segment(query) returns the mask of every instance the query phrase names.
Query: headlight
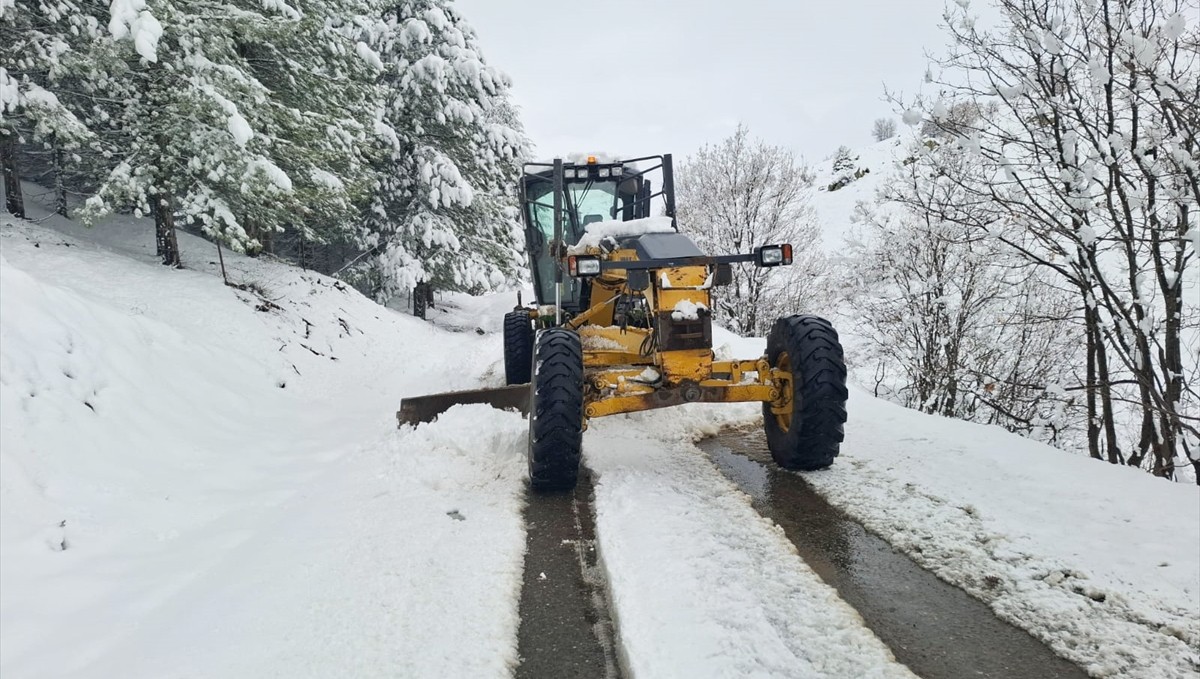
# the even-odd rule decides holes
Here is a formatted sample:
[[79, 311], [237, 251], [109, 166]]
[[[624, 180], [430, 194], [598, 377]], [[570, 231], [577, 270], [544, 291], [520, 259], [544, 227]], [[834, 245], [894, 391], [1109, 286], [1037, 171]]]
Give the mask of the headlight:
[[780, 245], [771, 245], [759, 247], [755, 251], [757, 265], [763, 267], [768, 267], [782, 265], [790, 265], [792, 262], [792, 247], [789, 243]]
[[577, 171], [573, 168], [565, 168], [564, 171], [564, 179], [574, 179], [577, 175]]
[[602, 167], [598, 169], [598, 175], [602, 178], [606, 178], [610, 177], [611, 169], [608, 167]]
[[588, 277], [593, 277], [599, 275], [601, 268], [600, 258], [592, 256], [572, 256], [568, 258], [568, 268], [570, 276], [583, 278]]

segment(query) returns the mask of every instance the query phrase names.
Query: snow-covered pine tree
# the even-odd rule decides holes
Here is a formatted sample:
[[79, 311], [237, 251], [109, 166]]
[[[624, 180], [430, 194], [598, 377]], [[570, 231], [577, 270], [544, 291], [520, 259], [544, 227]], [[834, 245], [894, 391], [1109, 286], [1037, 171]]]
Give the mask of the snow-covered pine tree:
[[91, 75], [101, 66], [95, 44], [107, 37], [93, 17], [88, 16], [74, 0], [35, 2], [18, 0], [13, 3], [0, 3], [0, 155], [3, 159], [7, 210], [17, 216], [24, 216], [18, 146], [35, 145], [44, 147], [54, 163], [59, 212], [66, 213], [65, 192], [62, 187], [63, 166], [93, 134], [56, 92], [65, 81]]
[[141, 0], [116, 0], [109, 27], [116, 39], [131, 38], [138, 53], [109, 84], [106, 138], [119, 158], [84, 211], [87, 220], [124, 205], [155, 217], [157, 250], [164, 264], [179, 265], [174, 229], [176, 216], [201, 227], [207, 234], [242, 252], [260, 249], [265, 235], [289, 225], [302, 229], [325, 218], [349, 227], [349, 213], [353, 188], [365, 182], [355, 146], [364, 140], [371, 93], [369, 55], [359, 50], [332, 17], [344, 8], [320, 1], [294, 7], [285, 3], [229, 2], [203, 5], [171, 0], [155, 2], [153, 16]]
[[848, 174], [855, 169], [854, 158], [851, 153], [849, 148], [843, 145], [839, 147], [835, 153], [832, 165], [833, 172], [837, 174]]
[[368, 199], [374, 176], [367, 152], [373, 139], [372, 122], [379, 96], [377, 81], [380, 63], [376, 55], [356, 39], [359, 25], [366, 21], [373, 8], [367, 0], [300, 0], [290, 5], [280, 3], [276, 8], [282, 16], [251, 22], [239, 36], [238, 52], [244, 59], [248, 73], [271, 92], [268, 105], [254, 130], [270, 142], [266, 154], [292, 181], [291, 200], [279, 203], [286, 211], [259, 216], [265, 223], [250, 222], [246, 229], [266, 248], [272, 231], [291, 230], [303, 242], [317, 244], [333, 241], [353, 241], [359, 220], [359, 207]]
[[517, 270], [521, 241], [512, 196], [527, 143], [508, 101], [509, 79], [484, 61], [475, 33], [447, 0], [410, 0], [389, 5], [378, 22], [363, 32], [382, 61], [385, 96], [376, 131], [382, 144], [377, 163], [378, 180], [372, 203], [362, 223], [362, 245], [374, 255], [355, 270], [358, 281], [382, 299], [405, 293], [424, 280], [444, 289], [485, 290], [503, 282]]

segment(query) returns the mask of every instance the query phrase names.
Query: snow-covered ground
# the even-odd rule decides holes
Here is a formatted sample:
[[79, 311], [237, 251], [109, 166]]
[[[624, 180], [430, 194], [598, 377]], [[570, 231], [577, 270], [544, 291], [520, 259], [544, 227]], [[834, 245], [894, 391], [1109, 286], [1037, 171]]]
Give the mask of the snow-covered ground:
[[524, 540], [522, 524], [524, 423], [518, 415], [477, 407], [453, 412], [429, 427], [396, 431], [394, 414], [402, 397], [444, 387], [472, 387], [496, 375], [499, 338], [444, 331], [379, 307], [336, 281], [275, 263], [225, 255], [235, 281], [259, 286], [263, 296], [222, 285], [212, 244], [180, 235], [187, 271], [168, 271], [154, 262], [145, 223], [115, 223], [71, 235], [38, 226], [0, 225], [0, 588], [0, 674], [6, 677], [165, 677], [186, 670], [197, 676], [507, 676], [516, 659], [515, 632]]
[[[852, 387], [846, 441], [833, 468], [803, 476], [825, 498], [945, 580], [990, 604], [999, 616], [1028, 631], [1096, 677], [1191, 678], [1200, 670], [1200, 494], [1194, 486], [1167, 482], [1137, 470], [1097, 462], [991, 427], [919, 413], [875, 398]], [[676, 601], [688, 601], [687, 592], [709, 592], [715, 583], [734, 581], [750, 589], [724, 588], [720, 599], [692, 598], [689, 607], [712, 610], [712, 620], [728, 614], [731, 597], [768, 619], [802, 624], [788, 605], [804, 606], [783, 594], [788, 585], [781, 571], [803, 580], [808, 569], [777, 554], [758, 552], [769, 539], [748, 499], [685, 442], [735, 426], [761, 427], [758, 407], [701, 405], [597, 422], [585, 439], [585, 461], [596, 473], [597, 529], [602, 556], [609, 566], [685, 555], [673, 570], [652, 569], [624, 580], [614, 575], [629, 568], [609, 568], [618, 627], [624, 628], [628, 609], [643, 627], [634, 638], [653, 637], [661, 650], [679, 642]], [[773, 657], [771, 625], [757, 618], [739, 624], [765, 626], [748, 652]], [[736, 348], [743, 356], [762, 350], [762, 340], [741, 339]], [[741, 655], [728, 650], [720, 657], [734, 669]], [[839, 676], [858, 676], [858, 672], [842, 666]]]
[[842, 457], [830, 470], [805, 476], [824, 497], [946, 580], [989, 603], [1000, 616], [1028, 630], [1094, 676], [1139, 678], [1192, 677], [1200, 670], [1200, 493], [1195, 486], [1167, 482], [1135, 469], [1111, 465], [1068, 453], [996, 428], [914, 412], [853, 389], [848, 407], [850, 416]]
[[[186, 271], [168, 271], [154, 262], [148, 226], [128, 221], [84, 231], [52, 218], [44, 226], [0, 224], [0, 676], [13, 677], [509, 676], [514, 665], [523, 537], [525, 423], [518, 416], [477, 406], [456, 408], [431, 425], [396, 430], [394, 412], [403, 396], [501, 382], [499, 321], [516, 296], [448, 297], [429, 324], [379, 307], [331, 279], [272, 262], [225, 255], [234, 281], [258, 286], [262, 294], [221, 285], [212, 244], [181, 235]], [[1200, 496], [1194, 488], [1074, 456], [998, 430], [915, 413], [853, 391], [844, 454], [830, 471], [806, 475], [820, 492], [890, 541], [1101, 676], [1193, 677], [1200, 640]], [[778, 528], [756, 515], [745, 496], [689, 444], [700, 435], [756, 420], [757, 407], [699, 405], [596, 421], [585, 435], [585, 461], [596, 473], [597, 536], [626, 665], [634, 676], [905, 676], [907, 672], [798, 557]], [[717, 332], [718, 353], [746, 357], [761, 353], [762, 342]]]

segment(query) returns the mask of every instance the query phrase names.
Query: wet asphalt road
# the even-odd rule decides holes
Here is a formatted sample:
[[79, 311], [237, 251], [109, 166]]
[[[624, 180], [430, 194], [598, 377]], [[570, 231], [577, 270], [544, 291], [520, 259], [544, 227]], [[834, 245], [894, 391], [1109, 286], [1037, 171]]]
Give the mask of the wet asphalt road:
[[1087, 675], [1077, 666], [1061, 658], [1029, 634], [997, 618], [985, 604], [933, 575], [822, 499], [799, 475], [781, 470], [773, 463], [761, 432], [744, 433], [733, 432], [698, 444], [727, 476], [752, 498], [753, 505], [760, 514], [778, 524], [809, 566], [864, 618], [865, 622], [891, 650], [897, 659], [925, 679], [1007, 678], [1086, 679]]
[[515, 674], [516, 679], [589, 678], [619, 679], [620, 675], [615, 650], [613, 629], [596, 552], [591, 480], [586, 470], [581, 470], [580, 481], [573, 493], [529, 493], [525, 514], [527, 539], [524, 575], [519, 611], [518, 650], [521, 661]]
[[[754, 508], [763, 516], [779, 525], [807, 564], [863, 617], [865, 623], [892, 651], [896, 658], [925, 679], [1087, 679], [1083, 670], [1056, 655], [1027, 633], [997, 618], [985, 604], [937, 578], [822, 499], [799, 475], [778, 469], [771, 459], [762, 434], [732, 432], [698, 444], [723, 473], [751, 497]], [[516, 679], [587, 678], [620, 678], [619, 653], [596, 552], [592, 484], [586, 469], [581, 471], [580, 484], [573, 493], [530, 493], [525, 512], [527, 544], [518, 636], [520, 663], [515, 673]]]

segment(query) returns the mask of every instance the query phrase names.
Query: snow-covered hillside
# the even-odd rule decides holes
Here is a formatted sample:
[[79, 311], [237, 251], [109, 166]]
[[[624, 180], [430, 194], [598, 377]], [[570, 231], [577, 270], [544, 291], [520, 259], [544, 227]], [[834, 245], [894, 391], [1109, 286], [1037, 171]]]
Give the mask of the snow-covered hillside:
[[[525, 424], [519, 416], [478, 406], [456, 408], [432, 424], [397, 431], [393, 413], [405, 395], [501, 383], [499, 321], [514, 296], [448, 299], [433, 325], [381, 308], [336, 281], [274, 262], [226, 255], [232, 278], [247, 290], [222, 285], [212, 244], [185, 236], [181, 243], [188, 270], [172, 271], [155, 263], [146, 224], [129, 222], [84, 231], [50, 217], [45, 225], [0, 224], [0, 631], [0, 674], [6, 677], [319, 676], [509, 676], [516, 663], [517, 604], [522, 574]], [[1195, 671], [1200, 650], [1200, 497], [1194, 488], [1084, 459], [991, 428], [927, 416], [855, 392], [842, 456], [832, 470], [806, 476], [829, 499], [949, 581], [967, 589], [1098, 676], [1184, 677]], [[699, 405], [596, 421], [585, 435], [585, 464], [595, 473], [597, 538], [624, 661], [632, 676], [907, 676], [853, 611], [817, 578], [774, 524], [753, 512], [748, 498], [689, 442], [727, 426], [756, 425], [758, 407]], [[761, 351], [761, 341], [718, 333], [719, 352], [746, 356]]]
[[[263, 294], [226, 287], [216, 273], [213, 245], [181, 235], [185, 260], [194, 270], [170, 271], [154, 262], [144, 223], [109, 224], [76, 237], [41, 227], [4, 223], [1, 233], [0, 452], [3, 666], [5, 677], [157, 675], [153, 668], [209, 668], [204, 676], [379, 674], [401, 666], [414, 673], [478, 675], [501, 672], [515, 657], [510, 641], [523, 545], [519, 519], [523, 424], [518, 416], [491, 411], [463, 412], [402, 438], [395, 433], [394, 412], [403, 396], [433, 389], [470, 387], [495, 378], [498, 339], [438, 330], [421, 321], [382, 309], [339, 282], [286, 266], [225, 255], [233, 278]], [[395, 612], [430, 607], [420, 603], [448, 586], [463, 596], [436, 603], [447, 617], [480, 621], [458, 631], [469, 650], [438, 647], [439, 630]], [[453, 509], [472, 518], [468, 523], [446, 518]]]
[[853, 238], [855, 229], [852, 220], [856, 204], [862, 201], [873, 203], [879, 186], [893, 173], [895, 164], [904, 159], [906, 134], [854, 149], [849, 152], [849, 167], [835, 169], [836, 157], [827, 158], [812, 166], [815, 191], [812, 198], [812, 204], [822, 235], [822, 246], [831, 254], [842, 252], [847, 238]]

